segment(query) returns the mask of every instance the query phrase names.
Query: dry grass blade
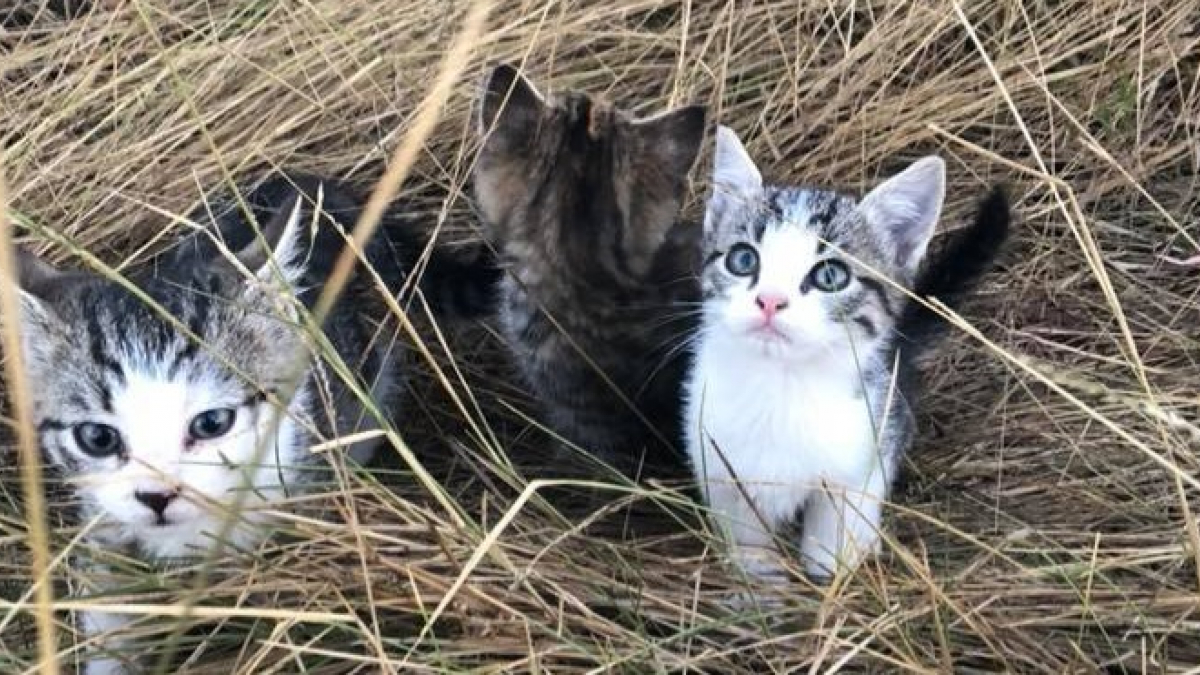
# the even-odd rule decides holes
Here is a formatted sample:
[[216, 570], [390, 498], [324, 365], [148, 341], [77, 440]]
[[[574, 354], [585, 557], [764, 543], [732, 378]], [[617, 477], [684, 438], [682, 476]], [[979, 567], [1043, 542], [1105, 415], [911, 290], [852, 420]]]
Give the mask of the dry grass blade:
[[49, 529], [43, 487], [43, 475], [38, 438], [33, 426], [32, 401], [25, 375], [21, 347], [21, 304], [18, 281], [19, 265], [13, 245], [12, 225], [8, 215], [8, 193], [6, 181], [0, 172], [0, 318], [0, 327], [3, 331], [7, 391], [15, 414], [15, 429], [18, 441], [22, 486], [27, 506], [25, 514], [32, 557], [29, 571], [30, 581], [36, 586], [34, 611], [37, 621], [40, 672], [52, 675], [58, 673], [56, 630], [53, 614], [54, 593], [50, 573]]
[[[388, 205], [393, 202], [416, 160], [421, 149], [435, 128], [443, 107], [450, 96], [454, 85], [466, 69], [472, 52], [483, 31], [485, 21], [491, 9], [492, 2], [477, 1], [472, 4], [461, 31], [442, 60], [442, 66], [428, 94], [417, 109], [413, 127], [398, 146], [386, 171], [372, 192], [352, 235], [351, 242], [365, 242], [373, 236]], [[341, 292], [357, 259], [352, 246], [348, 244], [339, 258], [332, 274], [313, 312], [318, 322], [326, 315]]]
[[[200, 191], [270, 167], [287, 166], [349, 180], [373, 195], [340, 263], [347, 273], [386, 203], [398, 193], [433, 247], [470, 254], [481, 233], [466, 196], [477, 141], [471, 113], [484, 64], [516, 61], [548, 89], [584, 88], [648, 114], [685, 102], [708, 102], [714, 119], [737, 130], [770, 178], [861, 190], [922, 154], [939, 153], [950, 167], [945, 229], [962, 223], [989, 184], [1007, 182], [1019, 215], [1012, 248], [975, 300], [953, 317], [954, 335], [931, 361], [909, 481], [888, 512], [888, 552], [856, 575], [821, 590], [796, 581], [774, 605], [731, 612], [722, 599], [743, 592], [745, 581], [721, 565], [719, 548], [674, 488], [613, 486], [598, 506], [556, 479], [533, 393], [514, 379], [492, 329], [432, 327], [407, 293], [387, 301], [399, 339], [416, 343], [411, 397], [398, 428], [381, 428], [397, 452], [373, 473], [341, 471], [318, 491], [278, 507], [283, 532], [262, 550], [220, 555], [197, 592], [194, 567], [149, 570], [119, 556], [113, 565], [124, 583], [109, 596], [54, 602], [49, 584], [30, 586], [48, 566], [57, 589], [84, 581], [71, 561], [81, 529], [59, 524], [69, 498], [53, 489], [44, 508], [26, 497], [30, 437], [12, 436], [12, 460], [0, 463], [0, 672], [24, 672], [75, 654], [65, 613], [90, 605], [121, 606], [148, 637], [178, 632], [182, 672], [689, 672], [1195, 672], [1200, 486], [1200, 352], [1196, 269], [1163, 263], [1195, 256], [1200, 189], [1200, 10], [1196, 0], [997, 2], [845, 0], [703, 3], [668, 0], [457, 2], [103, 0], [72, 14], [63, 2], [9, 3], [0, 9], [0, 104], [12, 223], [27, 245], [112, 276], [173, 241]], [[695, 216], [706, 188], [707, 158], [698, 166], [688, 217]], [[336, 459], [336, 442], [317, 446]]]

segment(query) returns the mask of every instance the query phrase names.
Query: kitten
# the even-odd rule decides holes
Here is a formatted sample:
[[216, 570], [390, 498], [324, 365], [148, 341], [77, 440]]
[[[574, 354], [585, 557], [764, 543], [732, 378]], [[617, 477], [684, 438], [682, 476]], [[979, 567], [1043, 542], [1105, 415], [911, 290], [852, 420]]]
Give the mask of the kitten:
[[512, 273], [500, 282], [500, 326], [534, 395], [545, 405], [545, 423], [567, 442], [632, 476], [643, 463], [680, 466], [679, 391], [686, 355], [672, 348], [695, 322], [695, 275], [699, 228], [676, 222], [689, 172], [699, 152], [706, 124], [703, 106], [684, 107], [643, 119], [577, 92], [545, 97], [513, 68], [502, 64], [490, 74], [483, 89], [478, 119], [483, 142], [475, 168], [475, 191], [482, 216]]
[[958, 302], [990, 264], [1007, 234], [1010, 213], [1002, 193], [997, 192], [984, 203], [975, 224], [964, 231], [922, 271], [921, 264], [941, 210], [945, 183], [943, 160], [924, 157], [868, 193], [861, 201], [830, 190], [767, 186], [734, 132], [721, 126], [717, 134], [712, 196], [705, 217], [702, 326], [695, 346], [695, 363], [686, 383], [686, 429], [689, 454], [713, 512], [730, 529], [735, 557], [748, 572], [768, 578], [784, 571], [773, 550], [774, 533], [802, 513], [800, 559], [809, 578], [822, 579], [856, 564], [879, 547], [882, 506], [913, 436], [916, 352], [930, 348], [943, 322], [892, 284], [914, 289], [920, 297], [934, 292], [947, 302]]
[[[206, 227], [129, 279], [135, 290], [87, 271], [61, 271], [28, 254], [22, 254], [19, 278], [22, 304], [22, 343], [40, 443], [51, 465], [74, 490], [83, 521], [99, 521], [89, 536], [94, 548], [121, 551], [154, 563], [210, 553], [228, 520], [233, 524], [224, 543], [241, 550], [258, 544], [270, 523], [263, 509], [313, 482], [326, 459], [308, 450], [315, 443], [381, 427], [372, 405], [386, 417], [400, 405], [404, 356], [385, 320], [386, 312], [367, 274], [356, 274], [325, 322], [322, 349], [301, 326], [302, 311], [316, 300], [344, 243], [333, 222], [350, 231], [357, 220], [360, 202], [345, 186], [308, 176], [277, 174], [244, 196], [262, 236], [230, 194], [209, 198], [189, 219]], [[394, 262], [392, 244], [401, 237], [381, 236], [367, 245], [367, 256], [390, 288], [399, 289], [405, 275]], [[87, 611], [80, 616], [81, 630], [90, 637], [128, 625], [126, 616]], [[122, 656], [109, 656], [90, 655], [87, 673], [125, 672]], [[378, 437], [349, 444], [346, 452], [359, 463], [368, 461], [382, 441]], [[148, 297], [179, 322], [177, 326], [150, 307], [139, 295]], [[122, 647], [120, 636], [106, 636], [100, 651]], [[444, 271], [430, 276], [439, 284], [447, 279]], [[224, 253], [214, 238], [229, 244]]]

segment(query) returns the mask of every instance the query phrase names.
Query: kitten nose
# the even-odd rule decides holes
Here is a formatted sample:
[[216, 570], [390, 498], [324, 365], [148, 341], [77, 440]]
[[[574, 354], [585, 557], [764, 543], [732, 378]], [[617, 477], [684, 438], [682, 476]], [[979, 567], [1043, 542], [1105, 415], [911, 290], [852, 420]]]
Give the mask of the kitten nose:
[[766, 318], [770, 319], [777, 313], [788, 307], [787, 297], [781, 294], [767, 293], [761, 293], [756, 298], [756, 303]]
[[177, 496], [178, 492], [146, 491], [135, 491], [134, 495], [137, 500], [161, 517], [169, 505]]

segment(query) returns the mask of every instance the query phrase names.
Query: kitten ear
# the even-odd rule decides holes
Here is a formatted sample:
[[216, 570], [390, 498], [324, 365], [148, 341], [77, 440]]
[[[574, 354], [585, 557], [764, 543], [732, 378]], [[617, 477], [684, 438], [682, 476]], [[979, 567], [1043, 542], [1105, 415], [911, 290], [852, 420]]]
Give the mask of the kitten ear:
[[763, 186], [761, 173], [735, 132], [730, 128], [722, 125], [717, 127], [712, 178], [712, 193], [706, 209], [705, 222], [706, 231], [716, 230], [729, 214], [734, 213], [748, 202], [754, 201]]
[[17, 265], [17, 280], [23, 331], [22, 340], [26, 352], [31, 355], [36, 354], [40, 344], [46, 342], [40, 338], [48, 331], [61, 328], [61, 323], [47, 299], [60, 291], [61, 283], [72, 275], [61, 271], [35, 254], [22, 247], [18, 247], [14, 249]]
[[875, 231], [885, 238], [895, 253], [897, 264], [906, 270], [913, 271], [919, 266], [935, 228], [943, 204], [945, 189], [945, 162], [937, 156], [928, 156], [917, 161], [868, 193], [857, 208]]
[[[295, 287], [307, 270], [307, 260], [306, 249], [303, 244], [304, 230], [302, 199], [299, 194], [295, 194], [285, 202], [261, 230], [261, 236], [255, 236], [255, 240], [234, 255], [238, 261], [255, 276], [257, 280], [265, 283]], [[321, 196], [318, 189], [318, 203]]]
[[55, 284], [68, 275], [23, 247], [15, 247], [14, 252], [17, 264], [18, 285], [23, 292], [37, 296], [43, 296], [53, 290]]
[[704, 138], [707, 109], [704, 105], [689, 105], [634, 122], [633, 128], [639, 139], [642, 153], [657, 159], [671, 176], [686, 177], [697, 159]]
[[737, 134], [731, 128], [722, 125], [717, 128], [714, 158], [713, 183], [740, 192], [754, 192], [762, 187], [762, 176]]
[[495, 67], [487, 77], [483, 85], [478, 117], [479, 134], [486, 137], [489, 133], [518, 134], [530, 138], [546, 107], [545, 99], [530, 82], [520, 74], [516, 67], [509, 64], [500, 64]]

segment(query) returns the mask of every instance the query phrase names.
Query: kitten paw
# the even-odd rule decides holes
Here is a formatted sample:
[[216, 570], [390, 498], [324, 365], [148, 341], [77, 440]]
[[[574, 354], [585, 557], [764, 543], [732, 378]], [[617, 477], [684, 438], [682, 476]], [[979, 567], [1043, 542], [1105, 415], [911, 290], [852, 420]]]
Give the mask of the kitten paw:
[[806, 551], [802, 557], [803, 568], [808, 579], [813, 582], [820, 585], [827, 585], [838, 572], [845, 567], [832, 552], [822, 549], [813, 551]]
[[789, 576], [779, 557], [779, 553], [771, 549], [739, 547], [735, 561], [740, 571], [752, 579], [773, 584], [785, 584]]
[[748, 587], [733, 590], [721, 600], [720, 604], [731, 613], [737, 615], [768, 616], [779, 613], [785, 606], [781, 587], [772, 586], [764, 592]]
[[85, 662], [80, 670], [82, 675], [125, 675], [130, 672], [125, 663], [117, 659], [105, 658], [94, 658]]
[[875, 537], [863, 546], [857, 546], [852, 543], [848, 544], [840, 557], [835, 555], [829, 549], [813, 547], [809, 550], [803, 551], [802, 556], [803, 567], [806, 575], [813, 583], [820, 585], [827, 585], [835, 575], [854, 572], [864, 560], [879, 553], [881, 549], [879, 538]]

